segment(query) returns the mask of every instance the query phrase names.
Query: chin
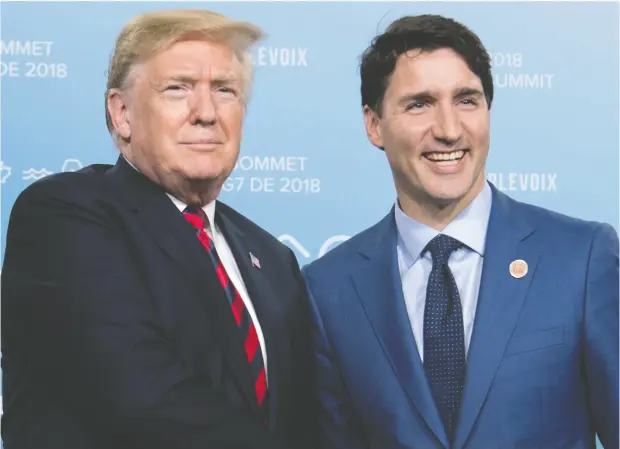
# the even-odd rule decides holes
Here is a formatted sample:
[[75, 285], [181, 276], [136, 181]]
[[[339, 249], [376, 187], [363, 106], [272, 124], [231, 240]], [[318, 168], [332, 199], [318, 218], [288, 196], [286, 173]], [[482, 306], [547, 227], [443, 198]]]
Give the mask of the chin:
[[217, 169], [213, 167], [204, 168], [198, 167], [192, 167], [186, 171], [190, 176], [198, 178], [211, 178], [216, 177], [221, 174], [222, 174], [223, 170]]
[[213, 179], [217, 178], [221, 176], [226, 172], [223, 167], [213, 164], [193, 164], [184, 164], [179, 170], [182, 174], [184, 178], [191, 180], [204, 180]]
[[435, 203], [448, 205], [457, 202], [467, 195], [468, 189], [462, 187], [448, 188], [447, 186], [442, 188], [432, 189], [427, 190], [427, 193], [431, 199], [432, 198]]

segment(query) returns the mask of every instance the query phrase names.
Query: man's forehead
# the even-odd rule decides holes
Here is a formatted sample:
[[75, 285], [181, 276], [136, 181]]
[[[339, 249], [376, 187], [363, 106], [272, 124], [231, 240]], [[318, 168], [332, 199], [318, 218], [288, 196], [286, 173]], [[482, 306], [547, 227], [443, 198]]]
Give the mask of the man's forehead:
[[209, 66], [205, 67], [169, 67], [163, 70], [151, 74], [157, 78], [170, 79], [191, 79], [195, 80], [206, 79], [216, 79], [222, 81], [235, 81], [240, 80], [241, 77], [238, 71], [229, 70]]
[[155, 55], [148, 60], [147, 64], [160, 71], [173, 70], [197, 70], [213, 72], [217, 71], [224, 72], [234, 72], [239, 70], [240, 63], [233, 50], [223, 45], [207, 41], [183, 41], [174, 44], [165, 50]]
[[166, 61], [163, 63], [147, 64], [144, 71], [148, 74], [149, 78], [170, 79], [174, 79], [185, 78], [197, 80], [215, 79], [225, 81], [236, 81], [242, 78], [240, 65], [223, 63], [219, 61], [201, 60], [180, 60], [176, 61]]

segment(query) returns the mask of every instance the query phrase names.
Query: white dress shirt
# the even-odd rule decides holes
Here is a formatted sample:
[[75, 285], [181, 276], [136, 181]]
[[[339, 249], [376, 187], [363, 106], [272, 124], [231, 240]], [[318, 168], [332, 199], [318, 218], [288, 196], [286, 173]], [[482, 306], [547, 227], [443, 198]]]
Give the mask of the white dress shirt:
[[[468, 247], [456, 250], [451, 256], [448, 263], [458, 286], [463, 315], [465, 352], [467, 356], [473, 329], [482, 270], [485, 240], [492, 200], [492, 192], [487, 182], [484, 189], [463, 212], [450, 223], [441, 233], [453, 237]], [[395, 208], [395, 218], [398, 234], [398, 245], [397, 249], [400, 274], [407, 311], [421, 360], [423, 361], [424, 329], [424, 314], [428, 279], [432, 268], [432, 258], [430, 252], [421, 253], [429, 242], [440, 232], [413, 220], [403, 212], [397, 202]]]

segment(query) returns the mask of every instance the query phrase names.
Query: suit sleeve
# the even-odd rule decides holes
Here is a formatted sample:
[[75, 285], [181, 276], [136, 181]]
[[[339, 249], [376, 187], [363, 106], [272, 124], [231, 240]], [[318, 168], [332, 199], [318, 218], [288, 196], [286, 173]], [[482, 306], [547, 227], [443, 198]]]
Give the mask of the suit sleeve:
[[305, 266], [301, 271], [305, 277], [312, 310], [313, 324], [313, 350], [315, 357], [314, 367], [315, 371], [315, 408], [317, 412], [317, 437], [320, 449], [363, 449], [368, 447], [364, 440], [362, 429], [353, 408], [350, 397], [341, 374], [338, 368], [338, 363], [325, 331], [319, 308], [315, 299], [315, 293], [312, 289], [312, 282]]
[[602, 444], [605, 449], [619, 448], [619, 418], [618, 414], [619, 380], [618, 374], [619, 354], [618, 336], [619, 328], [619, 243], [616, 231], [609, 224], [599, 226], [592, 243], [588, 268], [585, 307], [585, 363], [589, 404], [594, 428]]
[[163, 331], [154, 315], [147, 288], [140, 281], [140, 273], [121, 237], [118, 221], [111, 218], [114, 211], [106, 210], [105, 201], [60, 181], [35, 184], [21, 194], [13, 207], [8, 230], [5, 261], [2, 274], [3, 332], [8, 340], [17, 342], [33, 367], [73, 412], [83, 420], [84, 426], [98, 429], [98, 434], [107, 436], [110, 447], [170, 448], [269, 449], [282, 447], [259, 419], [244, 409], [231, 404], [210, 384], [209, 378], [193, 371], [179, 359], [175, 345]]

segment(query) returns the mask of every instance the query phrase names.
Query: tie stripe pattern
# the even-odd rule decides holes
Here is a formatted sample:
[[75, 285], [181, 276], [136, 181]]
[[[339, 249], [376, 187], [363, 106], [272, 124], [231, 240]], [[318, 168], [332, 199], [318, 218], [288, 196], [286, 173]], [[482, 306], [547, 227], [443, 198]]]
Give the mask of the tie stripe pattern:
[[428, 282], [424, 316], [424, 369], [449, 439], [453, 439], [459, 412], [461, 395], [465, 374], [465, 354], [463, 321], [460, 297], [457, 285], [448, 264], [449, 258], [453, 251], [463, 246], [461, 242], [446, 235], [437, 235], [427, 246], [425, 250], [431, 252], [433, 264]]
[[256, 399], [259, 406], [266, 407], [267, 385], [265, 368], [256, 328], [252, 319], [239, 293], [231, 281], [218, 255], [213, 242], [205, 230], [209, 223], [208, 218], [202, 209], [187, 207], [183, 213], [186, 219], [196, 230], [198, 239], [207, 251], [215, 268], [217, 277], [228, 298], [232, 314], [244, 341], [244, 350], [254, 381], [254, 387], [256, 394]]

